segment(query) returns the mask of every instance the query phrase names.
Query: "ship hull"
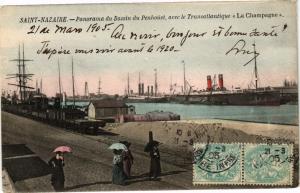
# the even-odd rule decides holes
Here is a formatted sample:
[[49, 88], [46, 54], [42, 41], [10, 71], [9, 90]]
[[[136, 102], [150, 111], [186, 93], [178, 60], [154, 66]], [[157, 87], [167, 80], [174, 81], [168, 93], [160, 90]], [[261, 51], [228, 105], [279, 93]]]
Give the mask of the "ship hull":
[[227, 93], [207, 94], [191, 95], [187, 96], [183, 95], [179, 95], [171, 96], [169, 99], [170, 102], [178, 103], [191, 104], [195, 104], [218, 105], [228, 105], [251, 106], [278, 106], [281, 104], [280, 101], [280, 93], [275, 91], [267, 91], [265, 92], [254, 92], [232, 93]]
[[149, 97], [145, 98], [126, 98], [123, 100], [127, 103], [165, 103], [169, 102], [168, 98], [166, 97]]

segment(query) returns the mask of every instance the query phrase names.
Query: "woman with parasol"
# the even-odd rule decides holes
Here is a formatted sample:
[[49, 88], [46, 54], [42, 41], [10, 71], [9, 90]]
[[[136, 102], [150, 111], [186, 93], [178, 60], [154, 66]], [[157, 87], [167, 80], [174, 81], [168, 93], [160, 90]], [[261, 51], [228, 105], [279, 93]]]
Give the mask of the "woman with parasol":
[[113, 150], [114, 158], [113, 156], [113, 161], [112, 178], [112, 183], [114, 184], [121, 185], [125, 185], [125, 179], [126, 177], [123, 170], [123, 165], [122, 152], [125, 150], [127, 150], [127, 148], [124, 144], [120, 143], [114, 143], [108, 148]]
[[71, 148], [67, 146], [59, 146], [61, 147], [57, 147], [53, 152], [57, 154], [56, 155], [50, 159], [48, 163], [51, 168], [52, 172], [51, 181], [51, 183], [55, 191], [63, 191], [64, 189], [64, 185], [65, 179], [64, 172], [63, 168], [65, 164], [64, 165], [64, 160], [63, 153], [70, 152], [71, 152]]

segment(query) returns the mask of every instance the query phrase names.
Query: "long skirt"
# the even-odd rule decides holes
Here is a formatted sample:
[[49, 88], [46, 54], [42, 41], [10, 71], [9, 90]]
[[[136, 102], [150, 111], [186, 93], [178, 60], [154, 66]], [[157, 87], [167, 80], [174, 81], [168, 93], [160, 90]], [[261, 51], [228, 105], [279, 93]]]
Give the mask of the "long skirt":
[[150, 169], [150, 171], [149, 176], [152, 177], [156, 178], [161, 174], [161, 170], [160, 159], [156, 158], [151, 158]]
[[55, 170], [54, 168], [51, 178], [51, 183], [55, 191], [62, 192], [64, 189], [64, 184], [65, 180], [64, 176], [64, 172], [62, 168], [56, 168]]
[[60, 180], [61, 181], [57, 180], [55, 181], [54, 182], [53, 180], [52, 185], [55, 191], [60, 192], [62, 192], [64, 189], [64, 181]]
[[125, 175], [123, 171], [123, 167], [121, 165], [123, 164], [115, 164], [113, 165], [112, 174], [112, 183], [114, 184], [121, 185], [125, 185]]
[[125, 174], [127, 178], [129, 178], [131, 174], [130, 175], [131, 171], [131, 167], [132, 165], [129, 159], [125, 160], [123, 162], [123, 169]]

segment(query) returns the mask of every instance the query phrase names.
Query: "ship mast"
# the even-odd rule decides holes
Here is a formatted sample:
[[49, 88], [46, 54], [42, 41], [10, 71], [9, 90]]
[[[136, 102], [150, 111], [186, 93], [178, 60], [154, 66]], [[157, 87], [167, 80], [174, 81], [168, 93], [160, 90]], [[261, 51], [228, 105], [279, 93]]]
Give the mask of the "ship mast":
[[21, 102], [23, 102], [23, 94], [22, 87], [23, 83], [22, 79], [21, 64], [21, 57], [20, 50], [20, 46], [19, 44], [18, 57], [18, 70], [19, 74], [18, 75], [19, 79], [19, 83], [20, 95]]
[[155, 96], [157, 96], [158, 89], [157, 76], [157, 69], [156, 68], [154, 69], [155, 75], [154, 73], [155, 77], [155, 82], [154, 86], [155, 90]]
[[172, 78], [172, 74], [171, 72], [170, 79], [170, 96], [172, 94], [173, 88]]
[[183, 93], [185, 96], [186, 92], [186, 77], [185, 68], [185, 64], [184, 60], [182, 61], [183, 65]]
[[128, 72], [127, 81], [127, 93], [129, 97], [130, 95], [130, 83], [129, 78], [129, 74]]
[[[259, 89], [258, 88], [258, 83], [259, 79], [258, 75], [257, 62], [257, 58], [259, 55], [260, 54], [256, 52], [256, 48], [255, 45], [256, 47], [255, 40], [253, 44], [252, 43], [253, 49], [253, 53], [254, 57], [245, 64], [242, 66], [246, 66], [247, 65], [254, 60], [254, 68], [255, 84], [255, 90]], [[253, 76], [251, 79], [250, 86], [252, 87], [254, 83], [253, 82], [253, 78], [252, 80]]]
[[75, 89], [74, 80], [74, 76], [73, 61], [73, 56], [72, 58], [72, 87], [73, 101], [73, 108], [75, 108]]
[[101, 79], [99, 77], [98, 86], [98, 94], [100, 97], [101, 89]]
[[39, 90], [38, 87], [38, 80], [36, 78], [36, 92], [37, 94]]
[[59, 80], [59, 104], [61, 108], [62, 95], [61, 82], [61, 76], [60, 67], [59, 58], [58, 61], [58, 66]]
[[21, 55], [20, 44], [19, 45], [18, 54], [18, 58], [10, 61], [17, 61], [18, 63], [18, 73], [14, 74], [7, 74], [8, 77], [6, 79], [18, 78], [18, 84], [7, 83], [10, 85], [17, 86], [19, 89], [20, 94], [20, 98], [21, 102], [24, 102], [26, 99], [26, 89], [33, 89], [35, 88], [26, 85], [27, 81], [27, 80], [31, 80], [31, 77], [34, 75], [26, 73], [25, 68], [25, 62], [28, 61], [34, 61], [32, 60], [25, 59], [24, 48], [24, 43], [22, 47], [23, 49], [23, 55], [21, 59]]
[[23, 54], [22, 67], [23, 81], [22, 79], [24, 87], [23, 88], [23, 99], [25, 102], [26, 96], [26, 83], [27, 81], [24, 76], [25, 74], [25, 64], [24, 57], [25, 59], [24, 48], [24, 42], [22, 45], [23, 50]]
[[256, 91], [258, 87], [258, 75], [257, 64], [256, 57], [257, 57], [256, 53], [257, 55], [255, 47], [255, 42], [253, 43], [254, 55], [254, 65], [255, 63], [254, 67], [255, 79], [255, 87]]

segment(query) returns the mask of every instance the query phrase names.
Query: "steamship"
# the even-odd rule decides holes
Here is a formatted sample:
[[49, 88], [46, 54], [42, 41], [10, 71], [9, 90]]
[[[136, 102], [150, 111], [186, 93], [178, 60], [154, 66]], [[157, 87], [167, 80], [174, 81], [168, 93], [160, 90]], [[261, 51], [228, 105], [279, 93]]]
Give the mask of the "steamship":
[[[184, 77], [184, 88], [182, 94], [173, 94], [169, 96], [169, 102], [173, 103], [194, 104], [219, 105], [229, 105], [252, 106], [278, 106], [284, 103], [281, 99], [280, 91], [275, 89], [271, 87], [258, 87], [258, 75], [256, 59], [254, 55], [254, 71], [255, 79], [254, 88], [250, 89], [240, 89], [240, 88], [229, 90], [226, 89], [223, 84], [223, 75], [221, 74], [218, 75], [218, 87], [216, 87], [216, 79], [215, 75], [213, 81], [210, 75], [207, 76], [207, 86], [206, 90], [202, 91], [192, 91], [192, 86], [187, 92], [186, 85], [186, 81]], [[255, 45], [253, 43], [254, 54], [256, 54]]]
[[269, 87], [265, 87], [267, 88], [251, 89], [235, 90], [213, 91], [202, 92], [198, 94], [180, 95], [173, 95], [169, 97], [169, 102], [173, 103], [194, 104], [218, 105], [229, 105], [252, 106], [280, 106], [280, 92]]

